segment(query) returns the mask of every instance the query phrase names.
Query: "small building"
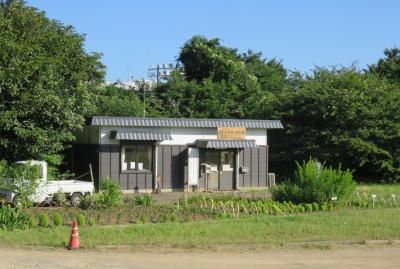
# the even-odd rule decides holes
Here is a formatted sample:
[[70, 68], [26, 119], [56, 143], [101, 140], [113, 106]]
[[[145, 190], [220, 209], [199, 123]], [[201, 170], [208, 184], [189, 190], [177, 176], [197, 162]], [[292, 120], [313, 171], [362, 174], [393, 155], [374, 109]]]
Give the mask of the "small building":
[[95, 116], [90, 119], [83, 131], [79, 133], [71, 151], [72, 156], [71, 167], [72, 171], [78, 174], [87, 171], [89, 163], [92, 165], [95, 182], [98, 187], [99, 180], [108, 177], [119, 182], [122, 189], [128, 192], [144, 192], [153, 191], [157, 185], [157, 177], [162, 180], [160, 184], [163, 191], [167, 191], [188, 189], [209, 190], [236, 190], [252, 188], [264, 188], [269, 186], [268, 177], [268, 129], [283, 129], [281, 122], [276, 120], [201, 119], [175, 118], [106, 117], [100, 116]]

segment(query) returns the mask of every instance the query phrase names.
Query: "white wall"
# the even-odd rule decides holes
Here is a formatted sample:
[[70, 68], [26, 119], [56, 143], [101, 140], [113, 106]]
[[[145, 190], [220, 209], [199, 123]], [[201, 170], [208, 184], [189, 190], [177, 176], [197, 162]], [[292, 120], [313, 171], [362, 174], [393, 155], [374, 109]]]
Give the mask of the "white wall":
[[[171, 134], [173, 140], [166, 140], [159, 143], [162, 145], [184, 145], [196, 142], [196, 140], [201, 139], [217, 139], [217, 128], [173, 128], [175, 127], [168, 128], [164, 128], [156, 127], [152, 128], [140, 127], [115, 127], [102, 126], [100, 129], [100, 144], [119, 144], [119, 141], [117, 140], [110, 139], [110, 132], [114, 130], [122, 132], [150, 132], [156, 130], [160, 132], [167, 132]], [[267, 129], [246, 129], [246, 139], [251, 140], [255, 140], [258, 146], [263, 146], [267, 145]]]

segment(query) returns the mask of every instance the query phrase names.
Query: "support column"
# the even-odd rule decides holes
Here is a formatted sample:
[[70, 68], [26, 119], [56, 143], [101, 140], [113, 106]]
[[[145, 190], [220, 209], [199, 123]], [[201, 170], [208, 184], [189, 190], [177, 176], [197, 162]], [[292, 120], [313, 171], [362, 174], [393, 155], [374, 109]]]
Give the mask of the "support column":
[[154, 165], [153, 182], [153, 189], [155, 192], [157, 188], [157, 184], [158, 168], [158, 144], [155, 145], [154, 154]]
[[235, 152], [236, 156], [235, 157], [235, 189], [238, 190], [239, 190], [239, 166], [240, 162], [239, 157], [239, 153], [240, 149], [237, 149]]

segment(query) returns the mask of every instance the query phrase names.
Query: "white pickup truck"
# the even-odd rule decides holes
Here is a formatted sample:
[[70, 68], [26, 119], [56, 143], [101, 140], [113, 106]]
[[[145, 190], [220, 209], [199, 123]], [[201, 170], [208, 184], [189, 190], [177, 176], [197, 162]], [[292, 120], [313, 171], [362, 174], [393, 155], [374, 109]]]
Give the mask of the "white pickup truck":
[[[60, 192], [64, 193], [69, 200], [72, 206], [78, 206], [83, 196], [90, 195], [94, 193], [94, 183], [92, 182], [73, 180], [56, 180], [48, 181], [47, 176], [47, 163], [44, 161], [33, 161], [20, 161], [15, 164], [22, 164], [29, 163], [33, 165], [39, 165], [41, 173], [41, 177], [38, 182], [38, 186], [37, 186], [36, 191], [32, 196], [31, 201], [38, 204], [45, 202], [50, 202], [54, 200], [54, 195]], [[18, 205], [18, 194], [15, 194], [14, 192], [2, 190], [0, 193], [0, 200], [17, 205]]]

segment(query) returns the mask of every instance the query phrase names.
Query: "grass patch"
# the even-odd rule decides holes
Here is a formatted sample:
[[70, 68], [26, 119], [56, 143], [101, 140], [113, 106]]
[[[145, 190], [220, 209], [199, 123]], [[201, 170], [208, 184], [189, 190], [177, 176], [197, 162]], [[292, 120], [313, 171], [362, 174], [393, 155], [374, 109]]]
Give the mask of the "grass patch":
[[371, 194], [375, 194], [379, 196], [389, 196], [393, 194], [395, 194], [400, 200], [400, 184], [359, 184], [356, 189], [356, 191], [360, 192], [364, 192], [371, 195]]
[[[398, 227], [400, 220], [400, 208], [391, 208], [389, 209], [361, 210], [341, 210], [337, 211], [285, 216], [251, 216], [243, 218], [181, 223], [139, 224], [121, 227], [79, 227], [79, 233], [81, 245], [88, 248], [103, 245], [167, 245], [179, 247], [192, 247], [197, 245], [208, 246], [227, 244], [267, 244], [278, 245], [293, 242], [322, 241], [351, 240], [357, 241], [383, 239], [400, 239], [400, 231]], [[71, 230], [70, 227], [62, 226], [50, 228], [36, 228], [28, 230], [10, 232], [5, 230], [0, 230], [0, 245], [25, 245], [59, 247], [65, 247], [68, 243]]]

